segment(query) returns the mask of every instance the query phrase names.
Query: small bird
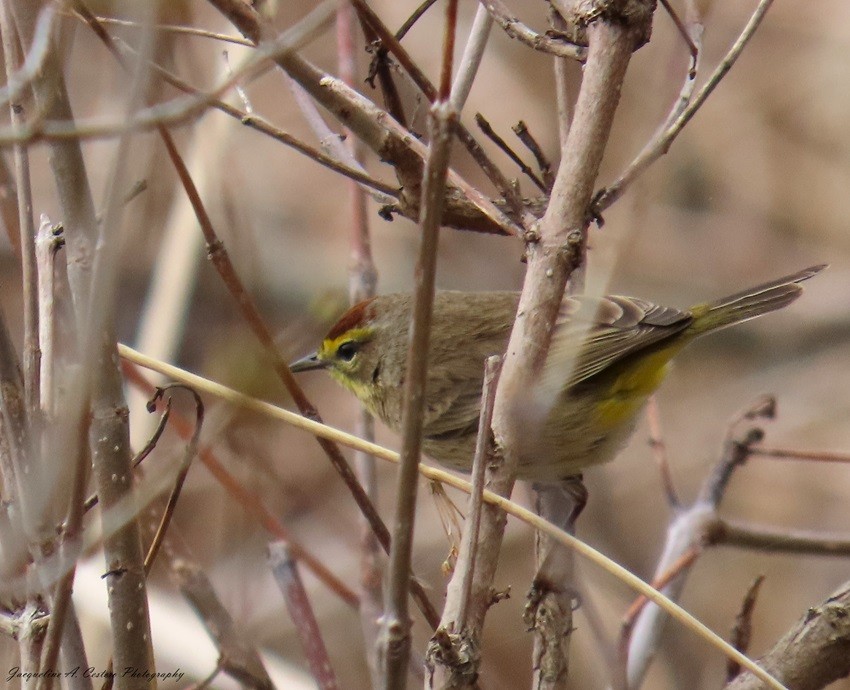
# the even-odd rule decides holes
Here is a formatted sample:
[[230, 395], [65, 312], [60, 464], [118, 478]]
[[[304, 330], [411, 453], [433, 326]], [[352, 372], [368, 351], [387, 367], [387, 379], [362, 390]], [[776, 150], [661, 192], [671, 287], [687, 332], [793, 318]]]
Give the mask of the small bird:
[[[822, 264], [710, 303], [696, 305], [685, 311], [661, 306], [640, 298], [611, 295], [606, 297], [572, 296], [564, 298], [538, 386], [552, 392], [537, 421], [523, 422], [529, 442], [522, 450], [518, 478], [539, 481], [556, 481], [613, 458], [632, 435], [645, 402], [663, 380], [672, 358], [686, 345], [699, 336], [787, 306], [803, 292], [799, 284], [826, 268]], [[519, 292], [479, 292], [437, 291], [434, 301], [423, 426], [423, 453], [450, 468], [468, 472], [471, 468], [478, 421], [485, 358], [505, 353], [519, 300]], [[356, 396], [373, 415], [397, 432], [400, 427], [412, 294], [388, 294], [368, 299], [350, 308], [329, 331], [316, 352], [290, 365], [293, 372], [323, 369]], [[515, 404], [516, 413], [528, 415], [535, 405]]]

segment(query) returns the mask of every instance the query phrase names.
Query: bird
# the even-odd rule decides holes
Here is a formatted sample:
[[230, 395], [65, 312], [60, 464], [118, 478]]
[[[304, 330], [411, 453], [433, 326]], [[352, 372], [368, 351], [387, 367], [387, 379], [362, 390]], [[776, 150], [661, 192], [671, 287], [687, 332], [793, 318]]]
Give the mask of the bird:
[[[801, 284], [827, 267], [819, 265], [686, 310], [662, 306], [642, 298], [622, 296], [566, 296], [562, 301], [545, 362], [533, 390], [510, 409], [520, 416], [524, 433], [517, 478], [540, 482], [555, 481], [581, 473], [585, 468], [612, 460], [632, 435], [648, 398], [664, 380], [673, 357], [695, 338], [787, 306], [801, 296]], [[426, 455], [450, 469], [470, 472], [478, 426], [484, 363], [488, 356], [505, 354], [519, 301], [519, 292], [437, 291], [434, 296], [424, 407], [422, 449]], [[329, 330], [316, 351], [290, 365], [293, 372], [323, 370], [355, 395], [370, 412], [393, 430], [400, 431], [410, 318], [414, 302], [411, 294], [398, 293], [375, 296], [350, 307]]]

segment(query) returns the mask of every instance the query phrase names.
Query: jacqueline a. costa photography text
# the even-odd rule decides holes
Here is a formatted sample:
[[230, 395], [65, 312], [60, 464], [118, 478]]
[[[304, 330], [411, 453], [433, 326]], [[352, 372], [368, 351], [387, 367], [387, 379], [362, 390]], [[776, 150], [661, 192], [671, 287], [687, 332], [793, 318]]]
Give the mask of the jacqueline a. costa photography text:
[[101, 670], [94, 667], [82, 667], [78, 666], [68, 670], [48, 670], [36, 672], [26, 672], [16, 666], [9, 669], [7, 673], [7, 682], [17, 679], [21, 680], [23, 684], [42, 678], [101, 678], [101, 679], [122, 677], [145, 678], [151, 680], [165, 681], [172, 680], [179, 682], [185, 674], [179, 668], [169, 671], [153, 671], [131, 667], [126, 667], [122, 670]]

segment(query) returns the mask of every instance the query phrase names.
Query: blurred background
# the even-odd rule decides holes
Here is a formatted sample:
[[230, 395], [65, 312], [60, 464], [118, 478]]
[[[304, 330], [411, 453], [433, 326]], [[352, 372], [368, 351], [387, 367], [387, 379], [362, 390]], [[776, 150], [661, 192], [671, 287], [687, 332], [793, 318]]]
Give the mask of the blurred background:
[[[691, 502], [719, 453], [729, 418], [764, 392], [778, 396], [778, 417], [766, 427], [769, 446], [840, 451], [850, 449], [850, 236], [847, 219], [850, 214], [850, 5], [840, 0], [823, 0], [815, 13], [803, 0], [786, 0], [774, 6], [737, 64], [671, 148], [605, 215], [604, 228], [590, 228], [589, 289], [639, 296], [680, 308], [815, 264], [832, 264], [791, 308], [700, 341], [681, 356], [657, 399], [676, 489], [685, 503]], [[308, 353], [347, 303], [351, 218], [348, 181], [213, 110], [174, 132], [231, 258], [291, 357]], [[285, 406], [292, 407], [205, 255], [196, 221], [185, 209], [184, 194], [154, 132], [137, 136], [129, 165], [147, 189], [128, 203], [124, 219], [119, 318], [121, 339], [149, 352], [164, 347], [176, 364]], [[209, 399], [203, 440], [214, 445], [222, 462], [332, 570], [357, 588], [357, 508], [314, 441], [299, 431]], [[177, 510], [176, 526], [246, 639], [267, 653], [271, 670], [295, 674], [279, 687], [310, 687], [304, 658], [266, 562], [267, 535], [197, 462]], [[772, 555], [729, 548], [711, 548], [697, 561], [682, 604], [719, 634], [727, 635], [749, 584], [759, 573], [766, 576], [753, 619], [752, 655], [761, 655], [809, 608], [824, 600], [847, 576], [847, 563], [837, 558]], [[591, 500], [577, 527], [579, 536], [646, 580], [654, 569], [671, 515], [643, 425], [617, 462], [585, 473]], [[737, 471], [722, 507], [723, 516], [763, 525], [849, 535], [850, 467], [756, 458]], [[472, 129], [476, 110], [530, 162], [509, 128], [522, 119], [553, 161], [558, 161], [552, 60], [511, 40], [495, 26], [463, 118]], [[669, 17], [658, 9], [651, 42], [635, 53], [598, 186], [611, 182], [650, 138], [679, 94], [688, 55]], [[528, 686], [531, 638], [521, 621], [524, 596], [533, 575], [533, 534], [511, 521], [496, 585], [512, 592], [487, 618], [482, 684], [490, 689]], [[596, 633], [580, 607], [572, 647], [571, 688], [606, 688], [621, 618], [634, 596], [624, 585], [580, 561], [582, 593], [602, 623]], [[519, 289], [523, 280], [522, 245], [516, 240], [444, 229], [439, 250], [439, 287], [468, 290]], [[160, 670], [179, 667], [187, 673], [179, 688], [204, 677], [215, 665], [216, 652], [160, 563], [152, 575], [154, 641]], [[77, 117], [123, 117], [126, 79], [85, 25], [71, 17], [66, 75]], [[645, 688], [718, 688], [726, 671], [723, 657], [672, 623]], [[303, 573], [342, 688], [369, 686], [357, 613]], [[370, 201], [369, 218], [380, 292], [410, 290], [419, 233], [408, 219], [382, 220]], [[161, 62], [201, 89], [219, 82], [247, 49], [206, 39], [162, 33]], [[243, 87], [255, 111], [300, 139], [315, 141], [282, 73], [271, 71]], [[440, 569], [449, 547], [427, 487], [422, 487], [414, 567], [435, 601], [441, 602], [446, 580]], [[97, 553], [77, 573], [77, 601], [91, 663], [103, 669], [110, 652]], [[706, 16], [701, 81], [722, 58], [748, 19], [755, 2], [703, 1]], [[319, 372], [301, 380], [329, 424], [351, 431], [358, 413], [358, 402]], [[410, 32], [403, 44], [435, 80], [443, 14], [437, 4]], [[4, 236], [0, 250], [1, 305], [12, 328], [21, 333], [20, 265]], [[235, 34], [235, 30], [203, 2], [164, 3], [161, 20]], [[44, 148], [32, 148], [36, 211], [61, 221]], [[107, 139], [84, 144], [96, 200], [103, 197], [115, 141]], [[306, 48], [305, 55], [330, 72], [337, 73], [333, 31]], [[397, 28], [419, 3], [376, 0], [370, 4], [391, 28]], [[315, 3], [294, 1], [267, 6], [277, 28], [300, 19]], [[182, 444], [170, 431], [145, 467], [149, 474], [178, 458]], [[380, 509], [392, 519], [394, 467], [379, 463]], [[414, 128], [423, 133], [426, 109], [410, 84], [399, 81]], [[491, 197], [494, 191], [458, 146], [454, 168]], [[510, 6], [536, 30], [546, 30], [544, 4], [515, 2]], [[504, 156], [480, 136], [495, 161], [531, 195], [535, 191]], [[134, 440], [139, 446], [146, 436], [142, 399], [133, 397]], [[461, 2], [458, 47], [461, 51], [477, 4]], [[367, 155], [368, 171], [392, 184], [393, 170]], [[413, 644], [421, 654], [430, 632], [417, 616]], [[0, 639], [0, 666], [14, 666], [15, 647]], [[93, 10], [114, 17], [128, 10], [120, 4], [100, 3]], [[132, 44], [139, 30], [112, 26], [110, 30]], [[397, 450], [398, 438], [379, 427], [378, 441]], [[165, 300], [152, 302], [157, 271]], [[516, 500], [529, 503], [528, 488], [518, 486]], [[358, 48], [361, 79], [369, 56]], [[380, 96], [360, 81], [360, 92], [378, 100]], [[235, 687], [232, 681], [219, 677], [212, 687]], [[174, 98], [174, 91], [162, 87], [158, 99]], [[581, 69], [573, 67], [576, 92]]]

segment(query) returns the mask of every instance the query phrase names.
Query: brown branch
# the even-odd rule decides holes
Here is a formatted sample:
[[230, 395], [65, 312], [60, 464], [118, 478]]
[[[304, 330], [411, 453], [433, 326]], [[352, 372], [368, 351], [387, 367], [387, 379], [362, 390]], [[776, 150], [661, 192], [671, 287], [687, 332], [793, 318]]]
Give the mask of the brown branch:
[[[752, 631], [752, 618], [759, 591], [766, 576], [758, 575], [748, 589], [735, 620], [730, 636], [732, 645], [744, 654], [748, 653]], [[737, 661], [727, 658], [727, 683], [733, 680], [741, 671], [740, 665]]]
[[219, 661], [218, 670], [222, 670], [249, 688], [256, 690], [273, 690], [274, 686], [254, 648], [242, 640], [236, 629], [233, 619], [222, 604], [208, 578], [201, 567], [183, 558], [177, 558], [172, 561], [171, 574], [182, 594], [188, 601], [200, 619], [219, 651]]
[[[669, 570], [673, 564], [693, 549], [698, 549], [710, 539], [713, 527], [718, 522], [717, 511], [734, 472], [747, 459], [750, 447], [761, 440], [764, 431], [755, 423], [775, 415], [775, 399], [771, 396], [761, 396], [755, 402], [733, 417], [723, 443], [720, 458], [703, 482], [696, 501], [688, 509], [678, 511], [668, 530], [663, 553], [656, 567], [656, 578]], [[627, 687], [639, 687], [655, 654], [660, 637], [668, 616], [652, 604], [643, 608], [634, 626], [628, 652]], [[683, 592], [690, 569], [690, 565], [663, 589], [663, 593], [676, 602]]]
[[850, 453], [823, 451], [790, 449], [760, 446], [756, 446], [750, 449], [751, 455], [767, 457], [772, 459], [789, 460], [797, 460], [821, 462], [834, 463], [850, 463]]
[[543, 152], [539, 144], [529, 130], [525, 122], [521, 120], [511, 128], [515, 134], [531, 153], [534, 157], [542, 176], [545, 187], [547, 194], [551, 189], [554, 179], [551, 169], [551, 163]]
[[657, 399], [654, 395], [649, 398], [646, 408], [646, 416], [649, 429], [648, 441], [661, 477], [665, 495], [669, 506], [674, 510], [678, 508], [680, 503], [672, 477], [666, 446], [663, 435], [658, 407]]
[[145, 575], [149, 575], [170, 524], [192, 461], [196, 455], [204, 419], [204, 405], [198, 393], [189, 387], [179, 384], [171, 384], [162, 388], [158, 388], [148, 409], [169, 390], [176, 387], [185, 389], [191, 393], [195, 401], [196, 413], [196, 418], [192, 435], [188, 442], [171, 492], [144, 561]]
[[535, 50], [547, 53], [556, 57], [567, 58], [583, 61], [587, 59], [588, 49], [584, 47], [562, 40], [553, 38], [537, 33], [524, 24], [512, 14], [508, 7], [499, 0], [481, 0], [481, 4], [485, 6], [494, 19], [510, 38], [517, 40]]
[[706, 540], [708, 544], [733, 546], [775, 553], [783, 553], [845, 557], [850, 555], [850, 538], [831, 536], [818, 533], [787, 529], [779, 530], [747, 525], [718, 518], [707, 525]]
[[[796, 623], [759, 662], [760, 666], [791, 690], [819, 690], [833, 682], [850, 674], [850, 583], [845, 583], [822, 603], [807, 610]], [[760, 690], [765, 687], [763, 682], [745, 671], [725, 686], [725, 690]]]
[[452, 50], [456, 26], [457, 0], [451, 0], [447, 5], [443, 47], [440, 98], [429, 111], [430, 148], [423, 175], [421, 209], [421, 239], [415, 274], [416, 280], [402, 404], [401, 427], [401, 458], [396, 491], [395, 521], [388, 573], [387, 601], [380, 641], [380, 652], [383, 656], [381, 686], [385, 690], [401, 690], [405, 687], [410, 650], [411, 626], [407, 606], [410, 577], [419, 465], [425, 401], [425, 393], [435, 282], [438, 239], [444, 211], [445, 190], [453, 130], [456, 124], [456, 114], [450, 100]]
[[[403, 194], [398, 210], [412, 218], [418, 218], [422, 167], [427, 154], [425, 146], [370, 101], [291, 51], [276, 58], [276, 63], [343, 124], [348, 127], [383, 160], [393, 165], [403, 184]], [[444, 222], [448, 226], [475, 231], [499, 234], [516, 234], [521, 230], [486, 197], [450, 170]], [[239, 0], [207, 0], [223, 14], [247, 37], [255, 42], [260, 42], [267, 32], [254, 10]]]
[[297, 565], [290, 555], [285, 543], [277, 542], [269, 545], [269, 560], [276, 581], [283, 595], [301, 645], [315, 680], [320, 690], [335, 690], [339, 687], [329, 659], [325, 645], [308, 597], [297, 569]]
[[689, 88], [688, 82], [694, 82], [688, 75], [682, 94], [665, 126], [664, 131], [648, 144], [615, 182], [598, 193], [594, 201], [594, 213], [599, 215], [622, 195], [628, 185], [654, 162], [668, 151], [673, 142], [735, 63], [760, 24], [773, 0], [760, 0], [750, 19], [729, 51], [694, 98], [682, 108], [678, 108]]
[[[363, 19], [378, 36], [384, 46], [399, 62], [429, 102], [434, 105], [439, 95], [437, 89], [404, 48], [364, 0], [350, 0]], [[519, 218], [522, 214], [522, 205], [518, 196], [500, 170], [492, 162], [475, 139], [462, 123], [457, 122], [454, 133], [495, 187], [506, 200]], [[419, 184], [420, 180], [415, 178], [406, 180], [402, 177], [402, 184], [406, 187]], [[446, 214], [448, 219], [448, 208]]]
[[[367, 663], [373, 687], [377, 686], [379, 675], [377, 648], [379, 621], [383, 615], [383, 585], [384, 566], [380, 546], [369, 524], [359, 515], [360, 601], [359, 612]], [[350, 221], [349, 302], [354, 305], [375, 295], [378, 276], [372, 255], [365, 193], [357, 184], [349, 182]], [[357, 60], [355, 52], [355, 25], [353, 8], [347, 2], [340, 4], [337, 15], [337, 47], [340, 76], [344, 82], [353, 87], [357, 73]], [[354, 455], [354, 464], [358, 479], [372, 502], [378, 504], [375, 457], [357, 450]], [[356, 424], [355, 432], [357, 436], [371, 442], [375, 441], [374, 422], [367, 410], [361, 409]], [[347, 136], [346, 143], [355, 161], [362, 162], [362, 148], [355, 137]]]

